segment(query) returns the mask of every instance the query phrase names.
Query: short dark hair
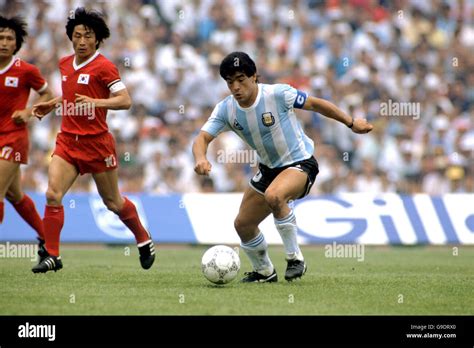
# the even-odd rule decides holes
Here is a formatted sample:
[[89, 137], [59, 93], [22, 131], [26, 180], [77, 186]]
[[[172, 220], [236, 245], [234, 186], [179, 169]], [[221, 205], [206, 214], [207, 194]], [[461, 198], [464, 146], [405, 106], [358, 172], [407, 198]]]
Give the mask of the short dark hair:
[[13, 53], [17, 53], [20, 49], [22, 45], [27, 34], [26, 27], [27, 29], [27, 25], [22, 17], [17, 17], [6, 18], [0, 15], [0, 31], [4, 31], [6, 29], [10, 29], [15, 32], [16, 40], [16, 49]]
[[99, 48], [100, 44], [111, 35], [108, 27], [104, 19], [103, 14], [97, 11], [93, 10], [87, 10], [83, 7], [80, 7], [75, 10], [74, 14], [71, 14], [68, 18], [66, 29], [67, 35], [72, 42], [72, 37], [75, 27], [79, 25], [83, 25], [94, 32], [98, 42], [95, 49]]
[[[248, 77], [253, 76], [257, 71], [255, 63], [246, 53], [242, 52], [232, 52], [226, 56], [223, 60], [220, 65], [220, 74], [223, 79], [227, 79], [228, 77], [232, 76], [236, 73], [240, 72], [244, 73]], [[258, 81], [258, 75], [257, 77], [257, 83]]]

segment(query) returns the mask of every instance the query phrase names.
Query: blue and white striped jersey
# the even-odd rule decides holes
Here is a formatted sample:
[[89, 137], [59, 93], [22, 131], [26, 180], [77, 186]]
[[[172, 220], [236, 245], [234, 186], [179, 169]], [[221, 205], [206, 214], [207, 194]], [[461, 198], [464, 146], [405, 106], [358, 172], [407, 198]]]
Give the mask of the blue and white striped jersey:
[[310, 158], [314, 151], [314, 143], [304, 132], [294, 113], [294, 108], [302, 108], [307, 98], [306, 94], [286, 84], [259, 84], [257, 97], [253, 105], [247, 108], [241, 107], [232, 95], [227, 97], [217, 104], [210, 117], [201, 130], [205, 131], [215, 137], [224, 131], [233, 131], [239, 136], [252, 148], [256, 151], [260, 162], [271, 168], [281, 167]]

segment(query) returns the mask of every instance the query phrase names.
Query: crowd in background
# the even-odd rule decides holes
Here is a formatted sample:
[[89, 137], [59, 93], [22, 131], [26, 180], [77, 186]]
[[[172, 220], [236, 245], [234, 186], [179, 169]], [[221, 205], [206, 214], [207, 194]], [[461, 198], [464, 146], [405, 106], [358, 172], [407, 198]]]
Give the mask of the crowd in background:
[[[133, 108], [125, 111], [109, 111], [108, 124], [116, 139], [120, 166], [119, 170], [120, 186], [123, 191], [165, 194], [180, 192], [242, 192], [257, 166], [235, 156], [236, 161], [222, 160], [221, 152], [241, 154], [248, 149], [233, 132], [222, 133], [210, 146], [209, 159], [213, 165], [210, 177], [199, 177], [193, 172], [194, 164], [191, 149], [193, 138], [210, 115], [215, 105], [230, 92], [219, 74], [219, 64], [225, 55], [236, 50], [247, 52], [256, 61], [260, 83], [287, 83], [312, 95], [327, 99], [355, 117], [366, 117], [374, 126], [373, 132], [365, 135], [354, 134], [344, 125], [318, 114], [299, 110], [295, 111], [306, 132], [315, 141], [315, 154], [321, 169], [312, 193], [368, 192], [429, 193], [474, 192], [474, 1], [406, 0], [393, 1], [359, 0], [177, 0], [87, 1], [53, 0], [16, 1], [0, 0], [3, 15], [21, 15], [27, 20], [29, 35], [18, 56], [39, 67], [57, 96], [61, 94], [61, 79], [58, 69], [59, 58], [74, 53], [65, 31], [67, 17], [78, 5], [93, 8], [105, 13], [112, 36], [100, 46], [100, 52], [116, 64], [133, 100]], [[61, 118], [53, 113], [41, 121], [33, 120], [30, 124], [31, 149], [29, 165], [23, 167], [24, 189], [45, 192], [47, 185], [47, 170]], [[406, 116], [393, 109], [382, 115], [381, 106], [409, 103], [415, 108]], [[86, 175], [78, 180], [71, 190], [80, 191], [94, 190], [91, 177]]]

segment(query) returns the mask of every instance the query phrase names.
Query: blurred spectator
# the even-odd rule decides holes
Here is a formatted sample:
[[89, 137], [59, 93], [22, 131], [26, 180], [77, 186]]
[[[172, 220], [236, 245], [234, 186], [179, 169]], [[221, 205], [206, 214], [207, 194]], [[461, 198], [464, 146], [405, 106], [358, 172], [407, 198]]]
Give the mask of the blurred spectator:
[[[210, 178], [198, 178], [193, 172], [194, 164], [190, 148], [193, 137], [209, 116], [215, 104], [229, 93], [226, 85], [219, 75], [219, 63], [225, 55], [234, 49], [245, 50], [256, 60], [261, 83], [289, 83], [313, 95], [328, 99], [356, 117], [366, 117], [376, 126], [371, 134], [355, 136], [344, 126], [314, 113], [297, 110], [301, 125], [315, 141], [320, 173], [312, 193], [367, 192], [394, 192], [442, 194], [449, 192], [474, 192], [474, 6], [473, 1], [402, 1], [338, 0], [326, 1], [304, 0], [165, 0], [102, 1], [36, 0], [29, 2], [14, 0], [0, 0], [1, 15], [23, 15], [29, 23], [29, 37], [19, 53], [20, 57], [37, 65], [47, 78], [55, 94], [61, 94], [61, 78], [57, 68], [59, 58], [73, 52], [64, 28], [69, 11], [80, 5], [93, 7], [107, 14], [112, 36], [99, 49], [117, 64], [134, 103], [130, 111], [109, 112], [109, 125], [116, 138], [120, 161], [120, 185], [123, 190], [152, 192], [166, 194], [176, 192], [218, 192], [243, 191], [256, 168], [248, 163], [221, 163], [217, 156], [219, 150], [229, 151], [246, 150], [239, 138], [228, 133], [219, 137], [208, 152], [213, 168]], [[47, 184], [47, 168], [60, 120], [55, 114], [39, 122], [31, 121], [31, 161], [22, 173], [25, 188], [44, 192]], [[389, 101], [399, 106], [411, 102], [420, 109], [420, 114], [401, 115], [394, 109], [386, 116], [379, 112]], [[83, 177], [74, 185], [73, 190], [91, 190], [90, 177]]]

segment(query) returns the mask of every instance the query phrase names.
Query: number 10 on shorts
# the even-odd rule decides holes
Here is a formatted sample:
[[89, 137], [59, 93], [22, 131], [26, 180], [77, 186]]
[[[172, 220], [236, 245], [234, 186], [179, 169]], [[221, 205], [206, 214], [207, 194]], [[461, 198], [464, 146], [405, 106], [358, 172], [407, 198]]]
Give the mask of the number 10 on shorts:
[[106, 157], [104, 160], [107, 168], [114, 167], [116, 166], [116, 160], [114, 155], [109, 155], [111, 156]]

